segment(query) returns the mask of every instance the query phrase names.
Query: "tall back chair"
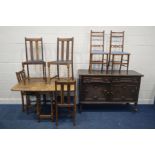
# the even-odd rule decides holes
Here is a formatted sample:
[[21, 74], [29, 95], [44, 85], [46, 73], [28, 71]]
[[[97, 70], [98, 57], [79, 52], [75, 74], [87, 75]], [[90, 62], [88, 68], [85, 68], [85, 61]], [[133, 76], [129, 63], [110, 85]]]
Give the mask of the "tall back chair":
[[[105, 52], [104, 49], [104, 35], [105, 35], [104, 31], [102, 32], [93, 32], [91, 29], [90, 36], [90, 56], [89, 67], [89, 71], [93, 70], [92, 69], [92, 65], [94, 64], [98, 64], [101, 65], [101, 71], [103, 70], [103, 66], [105, 63], [107, 69], [108, 59], [108, 52]], [[101, 56], [102, 56], [101, 60], [94, 60], [93, 57], [94, 56], [96, 55]]]
[[[126, 32], [122, 31], [124, 32], [115, 32], [111, 31], [110, 36], [110, 42], [109, 55], [110, 53], [109, 60], [108, 68], [111, 62], [112, 68], [113, 71], [113, 67], [116, 63], [116, 65], [120, 65], [119, 69], [120, 71], [122, 66], [123, 66], [127, 68], [128, 71], [129, 65], [129, 61], [130, 53], [124, 51], [124, 33]], [[121, 59], [119, 60], [115, 60], [116, 57], [118, 57]], [[127, 59], [124, 59], [125, 58]]]
[[49, 79], [50, 77], [50, 66], [53, 65], [57, 65], [57, 76], [59, 79], [60, 75], [60, 65], [66, 65], [67, 67], [68, 74], [68, 78], [70, 78], [70, 74], [69, 76], [70, 70], [70, 65], [71, 67], [71, 78], [74, 79], [73, 64], [73, 52], [74, 38], [57, 38], [57, 60], [55, 61], [48, 62], [48, 67]]
[[55, 95], [56, 105], [56, 125], [58, 125], [58, 109], [61, 108], [68, 108], [69, 111], [72, 110], [73, 122], [74, 126], [75, 125], [76, 109], [76, 82], [75, 80], [73, 81], [55, 81], [55, 91], [56, 97]]
[[25, 64], [27, 67], [28, 78], [30, 77], [29, 70], [29, 65], [42, 65], [43, 69], [43, 78], [46, 79], [46, 62], [44, 61], [43, 50], [43, 42], [42, 38], [25, 38], [25, 45], [26, 57], [26, 61], [22, 63], [24, 69]]

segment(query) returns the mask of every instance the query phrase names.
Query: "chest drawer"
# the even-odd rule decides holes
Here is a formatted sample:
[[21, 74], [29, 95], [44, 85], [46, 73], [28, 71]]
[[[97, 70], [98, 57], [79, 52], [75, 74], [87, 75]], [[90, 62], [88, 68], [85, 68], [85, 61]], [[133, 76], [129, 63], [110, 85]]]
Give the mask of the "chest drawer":
[[83, 77], [82, 78], [82, 83], [110, 83], [111, 81], [111, 77], [95, 76], [85, 76]]
[[140, 79], [139, 77], [112, 77], [111, 82], [114, 83], [139, 83]]

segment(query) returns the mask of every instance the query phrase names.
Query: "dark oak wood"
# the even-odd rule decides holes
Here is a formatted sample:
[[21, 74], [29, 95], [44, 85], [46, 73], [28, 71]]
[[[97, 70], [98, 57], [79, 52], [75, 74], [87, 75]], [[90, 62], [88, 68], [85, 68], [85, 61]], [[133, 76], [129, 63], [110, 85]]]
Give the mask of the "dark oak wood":
[[43, 75], [43, 77], [46, 81], [46, 62], [44, 61], [43, 48], [43, 42], [42, 38], [25, 38], [25, 47], [26, 57], [26, 61], [22, 62], [23, 69], [24, 69], [26, 65], [27, 69], [28, 78], [30, 78], [29, 64], [30, 65], [42, 65]]
[[[67, 67], [68, 74], [68, 78], [70, 78], [70, 76], [73, 80], [74, 78], [73, 63], [73, 52], [74, 38], [57, 38], [57, 60], [55, 61], [51, 61], [47, 63], [48, 65], [48, 73], [49, 79], [51, 79], [50, 70], [51, 65], [57, 65], [57, 75], [53, 77], [57, 77], [60, 78], [60, 68], [59, 70], [60, 65], [66, 65]], [[71, 68], [71, 77], [70, 74], [70, 66]]]
[[[93, 67], [92, 69], [93, 65], [97, 64], [95, 65], [101, 65], [101, 71], [102, 71], [105, 64], [106, 68], [107, 71], [108, 60], [109, 54], [109, 53], [104, 51], [104, 31], [100, 32], [95, 32], [91, 30], [90, 35], [90, 52], [89, 67], [89, 71], [92, 71]], [[103, 58], [100, 60], [94, 60], [94, 56], [100, 56]]]
[[[75, 125], [76, 109], [76, 81], [66, 81], [68, 82], [60, 81], [55, 81], [55, 97], [56, 107], [55, 105], [56, 111], [56, 124], [58, 127], [58, 109], [61, 108], [68, 108], [69, 112], [72, 110], [72, 113], [71, 113], [73, 117], [73, 124]], [[71, 90], [72, 87], [74, 87], [74, 90]]]
[[143, 75], [135, 71], [130, 70], [128, 71], [124, 70], [120, 71], [106, 71], [102, 72], [98, 71], [92, 71], [91, 73], [87, 70], [80, 70], [78, 71], [79, 77], [79, 99], [80, 109], [82, 109], [82, 105], [85, 104], [94, 104], [113, 103], [134, 103], [134, 109], [136, 109], [138, 100], [141, 78]]
[[[111, 31], [110, 36], [110, 42], [109, 55], [108, 68], [108, 70], [111, 64], [111, 70], [113, 70], [114, 66], [115, 65], [119, 65], [119, 67], [120, 65], [119, 70], [121, 70], [122, 66], [126, 67], [128, 71], [129, 67], [129, 63], [130, 53], [124, 51], [124, 36], [125, 32], [124, 31], [122, 32], [115, 32]], [[116, 58], [119, 58], [119, 60], [116, 60]]]

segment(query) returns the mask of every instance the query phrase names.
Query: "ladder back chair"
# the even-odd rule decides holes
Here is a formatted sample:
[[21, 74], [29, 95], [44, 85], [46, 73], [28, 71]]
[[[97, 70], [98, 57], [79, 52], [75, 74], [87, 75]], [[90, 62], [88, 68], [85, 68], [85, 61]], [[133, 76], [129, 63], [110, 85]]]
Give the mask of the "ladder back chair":
[[[25, 111], [25, 107], [27, 108], [26, 109], [27, 114], [30, 107], [31, 102], [30, 98], [31, 96], [35, 96], [35, 93], [26, 92], [22, 91], [21, 94], [22, 105], [22, 109], [23, 113]], [[17, 80], [19, 84], [24, 84], [25, 86], [26, 82], [26, 75], [24, 70], [20, 70], [22, 71], [16, 72], [16, 74]], [[26, 97], [26, 105], [24, 103], [24, 97]]]
[[[103, 71], [103, 65], [106, 65], [106, 71], [107, 69], [108, 59], [108, 55], [109, 53], [104, 51], [104, 37], [105, 33], [104, 31], [102, 32], [93, 32], [91, 29], [90, 36], [90, 56], [89, 67], [89, 71], [93, 70], [92, 69], [92, 65], [95, 64], [101, 65], [101, 71]], [[95, 60], [94, 61], [93, 56], [97, 55], [95, 56], [100, 56], [102, 57], [101, 60]]]
[[[123, 66], [127, 68], [127, 70], [128, 72], [129, 64], [130, 53], [124, 51], [124, 33], [126, 32], [122, 31], [124, 32], [115, 32], [111, 31], [110, 36], [110, 44], [109, 55], [110, 53], [108, 67], [110, 66], [110, 62], [112, 66], [111, 67], [112, 71], [115, 64], [116, 65], [120, 65], [119, 70], [120, 71], [121, 71], [121, 67]], [[116, 56], [118, 58], [119, 56], [119, 60], [115, 60]]]
[[28, 79], [30, 78], [29, 67], [29, 65], [42, 65], [43, 75], [43, 77], [46, 81], [46, 62], [44, 61], [43, 48], [43, 42], [42, 38], [25, 38], [25, 45], [26, 57], [26, 61], [24, 62], [22, 62], [23, 70], [25, 65], [27, 66], [27, 69]]
[[56, 105], [55, 103], [56, 117], [56, 126], [58, 126], [58, 109], [61, 108], [68, 108], [68, 111], [71, 112], [73, 119], [73, 125], [75, 125], [76, 113], [76, 81], [74, 80], [75, 81], [71, 80], [73, 81], [65, 81], [67, 82], [61, 81], [55, 81], [55, 101]]
[[67, 67], [67, 75], [69, 79], [70, 77], [70, 66], [71, 68], [71, 78], [74, 79], [73, 64], [73, 52], [74, 38], [57, 38], [57, 60], [55, 61], [48, 62], [48, 75], [50, 80], [50, 66], [53, 65], [57, 65], [57, 75], [54, 77], [60, 77], [60, 65], [66, 65]]

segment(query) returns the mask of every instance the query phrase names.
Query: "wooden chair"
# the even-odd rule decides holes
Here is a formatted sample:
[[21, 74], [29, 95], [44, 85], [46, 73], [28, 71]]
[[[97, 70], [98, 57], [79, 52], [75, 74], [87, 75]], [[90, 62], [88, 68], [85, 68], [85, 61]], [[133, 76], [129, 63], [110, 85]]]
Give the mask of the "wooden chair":
[[27, 69], [28, 79], [30, 78], [29, 67], [29, 65], [42, 65], [43, 69], [43, 77], [46, 81], [46, 62], [44, 61], [43, 50], [43, 43], [42, 38], [25, 38], [25, 45], [26, 57], [26, 61], [24, 62], [22, 62], [23, 70], [25, 65], [27, 66]]
[[[22, 105], [22, 110], [24, 113], [25, 109], [25, 105], [26, 107], [26, 112], [28, 113], [30, 106], [31, 103], [30, 96], [35, 96], [35, 93], [28, 92], [30, 93], [22, 91], [21, 93]], [[19, 84], [24, 84], [25, 86], [26, 82], [26, 75], [24, 70], [20, 70], [22, 71], [16, 72], [16, 74], [17, 80]], [[26, 106], [24, 103], [24, 97], [26, 97]]]
[[[122, 66], [126, 67], [128, 72], [129, 64], [130, 53], [126, 52], [124, 52], [124, 31], [122, 32], [115, 32], [111, 31], [110, 36], [110, 44], [109, 55], [110, 53], [108, 66], [109, 68], [110, 64], [112, 65], [111, 68], [112, 71], [115, 64], [116, 65], [120, 65], [119, 70], [120, 71]], [[118, 56], [120, 60], [115, 60], [116, 56], [118, 59]]]
[[51, 78], [50, 71], [50, 66], [53, 65], [57, 65], [57, 75], [54, 77], [60, 77], [60, 71], [59, 67], [62, 65], [66, 65], [67, 67], [68, 74], [68, 78], [70, 78], [70, 74], [69, 76], [70, 70], [70, 66], [71, 68], [71, 78], [74, 79], [73, 64], [73, 50], [74, 38], [57, 38], [57, 60], [55, 61], [48, 62], [48, 73], [49, 79]]
[[[73, 125], [75, 125], [76, 109], [76, 81], [70, 81], [66, 82], [62, 81], [55, 81], [55, 99], [56, 105], [55, 103], [56, 107], [55, 105], [56, 113], [56, 124], [58, 127], [58, 109], [61, 108], [68, 108], [69, 112], [72, 112], [69, 110], [72, 110], [73, 121]], [[70, 89], [72, 88], [73, 90]]]
[[[103, 71], [103, 65], [106, 65], [106, 69], [107, 71], [108, 59], [109, 53], [104, 51], [104, 31], [102, 32], [93, 32], [91, 29], [90, 36], [90, 56], [89, 67], [89, 71], [93, 70], [92, 69], [92, 65], [95, 64], [101, 65], [101, 71]], [[95, 56], [100, 56], [102, 57], [101, 60], [93, 60], [93, 56], [97, 55]]]

